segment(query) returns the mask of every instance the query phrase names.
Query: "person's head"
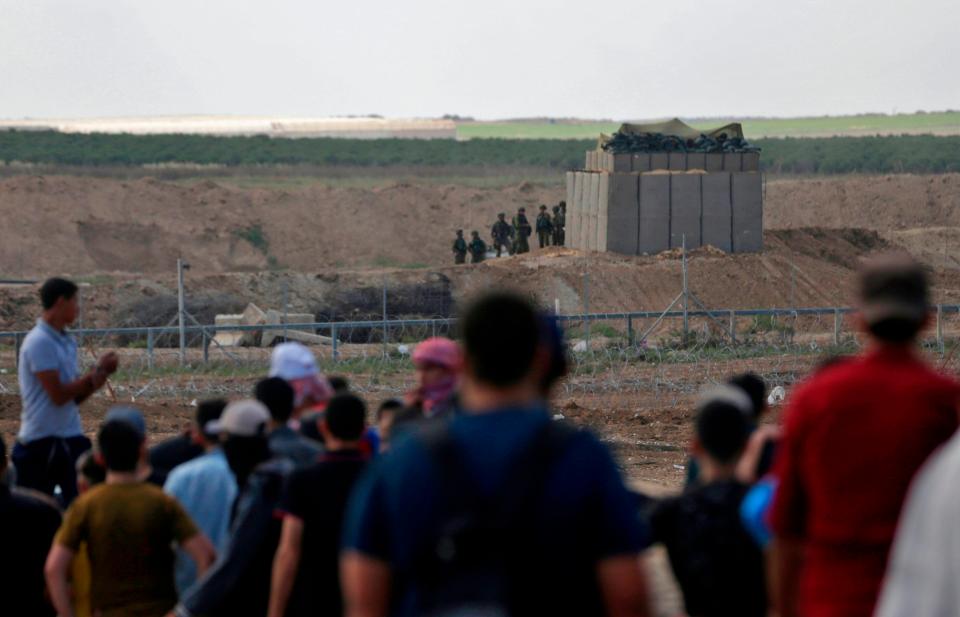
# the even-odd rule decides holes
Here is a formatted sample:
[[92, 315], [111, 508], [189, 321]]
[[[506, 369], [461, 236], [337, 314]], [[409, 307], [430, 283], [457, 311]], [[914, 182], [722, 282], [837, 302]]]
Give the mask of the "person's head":
[[553, 207], [552, 210], [554, 213], [559, 213], [560, 209], [560, 206], [559, 205]]
[[518, 210], [518, 213], [523, 214], [525, 213], [525, 209], [524, 207], [520, 207]]
[[546, 212], [547, 208], [546, 205], [540, 205], [539, 209], [541, 213], [542, 213]]
[[567, 349], [562, 330], [555, 316], [543, 313], [539, 317], [541, 346], [549, 361], [547, 368], [541, 380], [541, 392], [544, 399], [549, 398], [553, 386], [568, 373]]
[[381, 451], [386, 451], [389, 447], [393, 424], [397, 416], [405, 407], [404, 402], [396, 398], [391, 398], [382, 402], [378, 408], [376, 414], [376, 419], [377, 427], [380, 438], [380, 447]]
[[736, 375], [730, 378], [727, 383], [737, 387], [744, 391], [750, 399], [752, 407], [753, 417], [755, 420], [760, 418], [767, 409], [767, 389], [766, 384], [761, 377], [751, 372]]
[[65, 325], [72, 324], [77, 318], [79, 312], [77, 295], [78, 289], [76, 284], [66, 279], [54, 277], [45, 281], [40, 289], [40, 298], [44, 313], [47, 318], [55, 320]]
[[348, 393], [350, 390], [350, 385], [348, 380], [346, 377], [337, 375], [328, 377], [328, 382], [335, 394], [339, 394]]
[[278, 426], [286, 424], [292, 416], [294, 410], [295, 394], [293, 387], [285, 380], [279, 377], [269, 377], [258, 382], [254, 389], [254, 397], [266, 407], [273, 422]]
[[741, 388], [729, 385], [723, 385], [706, 392], [698, 405], [695, 421], [695, 435], [693, 445], [693, 453], [704, 467], [716, 471], [725, 470], [731, 473], [745, 446], [751, 432], [753, 407], [749, 397]]
[[327, 379], [321, 374], [313, 354], [308, 348], [298, 342], [287, 342], [276, 346], [271, 356], [271, 365], [268, 377], [278, 377], [286, 381], [294, 389], [294, 401], [293, 416], [298, 417], [303, 410], [325, 404], [334, 393]]
[[498, 213], [498, 218], [500, 221], [504, 221], [505, 219], [505, 213]]
[[477, 231], [472, 231], [471, 234], [472, 238], [476, 239], [479, 238], [479, 232]]
[[539, 388], [546, 369], [547, 359], [540, 344], [541, 328], [534, 308], [526, 299], [512, 293], [499, 292], [486, 295], [473, 302], [465, 312], [460, 325], [465, 357], [464, 366], [465, 396], [469, 388], [473, 395], [514, 392], [518, 396], [539, 397]]
[[366, 406], [362, 399], [352, 394], [340, 394], [330, 400], [320, 422], [320, 430], [327, 448], [333, 450], [356, 446], [363, 436], [366, 425]]
[[464, 232], [463, 231], [462, 229], [458, 229], [457, 231], [456, 229], [456, 234], [458, 237], [462, 237]]
[[112, 419], [108, 417], [107, 421], [101, 426], [97, 436], [97, 443], [99, 452], [102, 457], [104, 465], [109, 472], [120, 473], [132, 473], [137, 471], [139, 465], [146, 455], [145, 436], [131, 422], [121, 419]]
[[427, 388], [457, 380], [462, 364], [461, 352], [458, 343], [443, 337], [434, 337], [426, 340], [416, 346], [412, 355], [412, 360], [415, 368], [418, 385], [422, 388]]
[[859, 281], [859, 315], [864, 329], [877, 341], [888, 344], [905, 344], [914, 341], [927, 323], [930, 309], [927, 275], [922, 266], [906, 254], [892, 253], [872, 258], [861, 270]]
[[220, 418], [228, 402], [223, 399], [209, 399], [198, 402], [195, 417], [195, 421], [191, 429], [191, 434], [195, 443], [205, 448], [215, 445], [218, 441], [218, 436], [210, 430], [212, 423]]
[[95, 486], [104, 482], [106, 478], [106, 469], [92, 450], [88, 450], [79, 456], [76, 462], [77, 484], [79, 493], [83, 493]]
[[241, 487], [245, 484], [247, 479], [257, 465], [269, 458], [269, 451], [267, 437], [267, 428], [270, 418], [267, 408], [258, 400], [246, 399], [229, 403], [218, 420], [211, 422], [210, 431], [218, 434], [229, 465]]

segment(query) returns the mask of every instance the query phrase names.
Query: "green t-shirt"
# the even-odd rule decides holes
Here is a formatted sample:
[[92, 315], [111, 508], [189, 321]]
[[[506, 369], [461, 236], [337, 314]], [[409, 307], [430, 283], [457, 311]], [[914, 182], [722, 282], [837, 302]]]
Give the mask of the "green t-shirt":
[[93, 613], [100, 611], [101, 617], [161, 617], [175, 606], [177, 599], [173, 577], [174, 558], [173, 543], [182, 543], [196, 535], [199, 531], [179, 503], [157, 487], [144, 483], [99, 485], [78, 498], [68, 510], [54, 542], [77, 552], [82, 542], [86, 542], [91, 568], [90, 600]]

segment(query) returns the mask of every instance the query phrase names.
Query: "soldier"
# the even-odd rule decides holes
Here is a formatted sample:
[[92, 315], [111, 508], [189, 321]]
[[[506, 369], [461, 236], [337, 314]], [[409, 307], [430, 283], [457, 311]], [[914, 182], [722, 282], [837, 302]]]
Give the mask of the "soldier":
[[561, 201], [558, 205], [553, 207], [553, 242], [555, 246], [563, 246], [565, 242], [565, 209], [566, 205], [564, 201]]
[[501, 248], [506, 248], [508, 254], [512, 255], [513, 251], [512, 242], [514, 234], [514, 230], [512, 226], [505, 221], [505, 213], [498, 213], [498, 219], [492, 227], [491, 234], [496, 252], [496, 256], [501, 257]]
[[520, 254], [530, 252], [528, 239], [532, 232], [532, 228], [525, 214], [525, 208], [520, 207], [517, 214], [513, 219], [513, 226], [516, 236], [515, 238], [514, 253]]
[[463, 236], [463, 230], [456, 230], [456, 238], [453, 244], [452, 249], [455, 260], [455, 264], [464, 264], [468, 249], [467, 244]]
[[471, 263], [474, 264], [481, 263], [485, 258], [487, 250], [487, 245], [479, 236], [479, 231], [472, 231], [472, 239], [469, 245], [469, 249], [471, 254]]
[[536, 229], [539, 241], [539, 248], [542, 249], [551, 245], [553, 233], [553, 223], [545, 205], [541, 205], [536, 222]]

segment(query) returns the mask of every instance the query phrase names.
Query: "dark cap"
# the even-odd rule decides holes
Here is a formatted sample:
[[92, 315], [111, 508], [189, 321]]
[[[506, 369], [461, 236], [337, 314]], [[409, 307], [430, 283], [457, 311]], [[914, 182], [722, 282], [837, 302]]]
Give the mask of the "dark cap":
[[498, 213], [498, 217], [505, 217], [505, 213], [501, 212], [502, 213]]
[[518, 212], [525, 212], [525, 208], [524, 207], [520, 207], [518, 210]]
[[479, 232], [477, 231], [473, 231], [471, 232], [473, 236], [479, 236]]
[[455, 233], [459, 234], [463, 234], [463, 230], [461, 229], [459, 229], [455, 231], [457, 232]]
[[928, 286], [927, 276], [922, 266], [907, 254], [901, 253], [891, 253], [878, 256], [868, 261], [861, 270], [859, 283], [860, 309], [865, 321], [872, 325], [890, 319], [897, 319], [920, 322], [924, 319], [929, 309]]
[[540, 210], [546, 210], [547, 208], [547, 206], [545, 205], [540, 205]]

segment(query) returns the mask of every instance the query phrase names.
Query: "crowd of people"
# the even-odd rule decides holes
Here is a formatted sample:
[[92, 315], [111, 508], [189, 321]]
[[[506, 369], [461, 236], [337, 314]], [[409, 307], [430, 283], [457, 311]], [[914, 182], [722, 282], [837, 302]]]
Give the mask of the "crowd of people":
[[[563, 246], [565, 241], [565, 233], [566, 203], [562, 201], [552, 209], [552, 217], [545, 205], [541, 205], [535, 223], [531, 226], [524, 207], [520, 207], [510, 223], [506, 222], [506, 213], [498, 213], [498, 218], [491, 228], [492, 248], [499, 258], [505, 250], [510, 255], [526, 253], [530, 251], [530, 238], [535, 230], [541, 249], [551, 246]], [[472, 264], [480, 263], [487, 257], [488, 245], [476, 230], [472, 231], [469, 243], [464, 237], [464, 230], [458, 229], [452, 247], [455, 264], [464, 264], [469, 252]]]
[[659, 500], [628, 489], [610, 450], [590, 432], [554, 419], [550, 409], [555, 387], [568, 371], [563, 335], [558, 323], [521, 297], [498, 291], [479, 298], [461, 314], [458, 341], [435, 337], [416, 346], [412, 358], [417, 386], [403, 398], [377, 401], [375, 410], [342, 378], [324, 377], [311, 351], [297, 342], [275, 346], [268, 371], [244, 399], [200, 401], [184, 433], [154, 445], [143, 413], [130, 405], [110, 408], [91, 443], [82, 431], [78, 406], [106, 383], [119, 364], [115, 353], [100, 357], [89, 372], [78, 374], [76, 344], [66, 329], [76, 317], [76, 285], [53, 278], [41, 287], [43, 314], [21, 348], [19, 376], [23, 405], [21, 426], [8, 469], [5, 445], [0, 442], [0, 530], [5, 556], [0, 577], [5, 609], [16, 615], [183, 617], [197, 615], [305, 616], [468, 615], [650, 615], [650, 594], [641, 554], [655, 542], [665, 547], [689, 617], [953, 615], [960, 607], [952, 572], [960, 553], [952, 544], [959, 490], [951, 481], [960, 463], [957, 429], [960, 385], [927, 366], [915, 348], [930, 311], [925, 270], [904, 256], [880, 256], [861, 273], [858, 315], [869, 346], [861, 356], [827, 360], [792, 394], [780, 426], [767, 421], [767, 385], [756, 374], [740, 374], [704, 391], [695, 406], [686, 487], [679, 495]]

